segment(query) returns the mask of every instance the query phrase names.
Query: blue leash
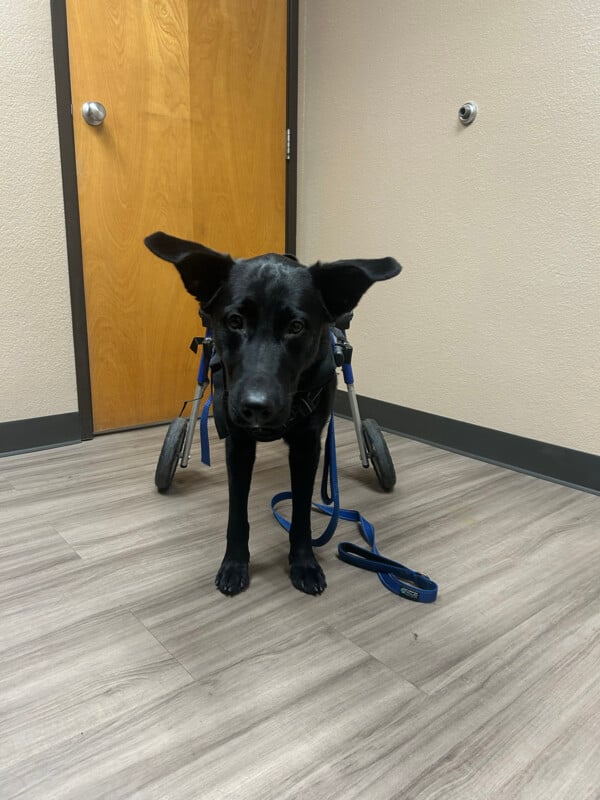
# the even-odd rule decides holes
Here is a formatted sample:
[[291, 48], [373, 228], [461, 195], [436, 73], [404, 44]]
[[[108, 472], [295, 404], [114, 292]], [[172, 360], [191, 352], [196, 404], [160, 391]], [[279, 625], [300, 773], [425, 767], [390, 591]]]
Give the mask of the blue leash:
[[[322, 504], [313, 503], [314, 509], [331, 517], [324, 533], [312, 541], [313, 546], [321, 546], [331, 540], [340, 519], [358, 523], [360, 533], [371, 549], [369, 550], [349, 542], [341, 542], [338, 546], [338, 558], [352, 565], [370, 571], [376, 572], [381, 583], [390, 591], [400, 596], [417, 602], [432, 603], [437, 599], [438, 586], [432, 579], [393, 560], [382, 556], [376, 546], [374, 526], [356, 510], [344, 509], [340, 507], [334, 425], [334, 416], [332, 412], [329, 424], [324, 455], [324, 465], [321, 489]], [[271, 509], [277, 521], [289, 534], [291, 523], [275, 508], [280, 502], [292, 499], [292, 492], [287, 491], [276, 494], [271, 501]]]
[[[391, 592], [416, 602], [431, 603], [437, 599], [438, 586], [432, 579], [382, 555], [377, 548], [374, 525], [354, 509], [341, 509], [337, 465], [334, 419], [333, 411], [329, 423], [324, 452], [324, 462], [321, 486], [321, 503], [313, 503], [314, 509], [331, 517], [322, 535], [312, 540], [313, 546], [319, 547], [329, 542], [335, 533], [339, 519], [357, 523], [362, 536], [370, 550], [348, 542], [338, 543], [338, 558], [356, 567], [377, 573], [379, 580]], [[212, 390], [202, 410], [200, 422], [201, 446], [201, 461], [210, 467], [210, 449], [208, 429], [209, 412], [213, 398]], [[275, 508], [280, 502], [292, 499], [292, 492], [287, 491], [276, 494], [271, 501], [271, 510], [279, 523], [289, 534], [291, 523]], [[198, 377], [199, 383], [207, 377], [209, 367], [203, 352]], [[350, 365], [346, 364], [344, 372], [346, 382], [353, 383]]]

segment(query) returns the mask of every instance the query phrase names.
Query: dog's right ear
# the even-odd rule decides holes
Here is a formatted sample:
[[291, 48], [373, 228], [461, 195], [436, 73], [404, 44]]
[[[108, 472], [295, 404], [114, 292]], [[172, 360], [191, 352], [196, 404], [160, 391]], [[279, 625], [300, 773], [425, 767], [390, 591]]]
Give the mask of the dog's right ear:
[[210, 249], [201, 244], [181, 239], [159, 231], [147, 236], [144, 240], [146, 247], [158, 257], [175, 265], [180, 274], [187, 291], [206, 307], [228, 279], [230, 270], [234, 262], [230, 256]]

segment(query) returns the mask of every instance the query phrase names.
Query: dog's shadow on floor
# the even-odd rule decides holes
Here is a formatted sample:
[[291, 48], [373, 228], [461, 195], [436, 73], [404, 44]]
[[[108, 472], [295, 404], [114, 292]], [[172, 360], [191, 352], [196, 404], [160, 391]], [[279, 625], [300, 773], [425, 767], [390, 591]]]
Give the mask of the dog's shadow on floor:
[[208, 469], [189, 467], [191, 468], [181, 469], [177, 470], [170, 488], [164, 492], [159, 492], [153, 487], [155, 492], [165, 498], [181, 496], [200, 491], [204, 489], [209, 490], [222, 482], [226, 483], [227, 479], [223, 469], [223, 475], [219, 472]]
[[[176, 497], [204, 489], [209, 489], [220, 483], [227, 481], [225, 470], [213, 471], [200, 468], [179, 469], [169, 490], [161, 495], [165, 497]], [[380, 485], [373, 469], [363, 467], [359, 464], [342, 467], [338, 474], [341, 500], [351, 491], [353, 485], [358, 485], [381, 495], [389, 494], [380, 487]], [[319, 493], [317, 488], [321, 485], [317, 482], [315, 488], [315, 496]], [[282, 487], [274, 487], [272, 493], [282, 490]]]

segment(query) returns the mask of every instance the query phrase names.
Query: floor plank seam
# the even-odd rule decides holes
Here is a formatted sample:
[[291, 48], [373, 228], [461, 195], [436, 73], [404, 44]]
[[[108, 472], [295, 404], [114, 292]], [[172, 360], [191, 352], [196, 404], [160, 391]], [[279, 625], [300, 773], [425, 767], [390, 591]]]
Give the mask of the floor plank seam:
[[196, 682], [197, 678], [194, 677], [180, 660], [154, 633], [140, 618], [133, 610], [130, 606], [125, 608], [137, 621], [153, 638], [186, 673], [190, 678], [192, 682]]
[[51, 525], [50, 528], [65, 544], [71, 552], [75, 555], [77, 559], [83, 563], [87, 564], [88, 563], [82, 554], [80, 554], [72, 544], [58, 531], [54, 525]]
[[333, 624], [329, 623], [331, 628], [339, 635], [355, 647], [360, 650], [371, 659], [375, 661], [391, 673], [394, 677], [399, 678], [407, 684], [411, 686], [419, 692], [424, 697], [430, 697], [430, 695], [422, 688], [407, 678], [400, 672], [385, 662], [363, 647], [346, 634], [341, 631]]

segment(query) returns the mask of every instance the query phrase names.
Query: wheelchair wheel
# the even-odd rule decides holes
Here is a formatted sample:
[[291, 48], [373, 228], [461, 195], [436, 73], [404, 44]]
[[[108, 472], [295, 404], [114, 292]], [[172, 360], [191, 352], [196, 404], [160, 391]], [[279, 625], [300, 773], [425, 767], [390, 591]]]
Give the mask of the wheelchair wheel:
[[396, 474], [393, 462], [388, 448], [382, 433], [377, 422], [373, 419], [365, 419], [362, 423], [362, 430], [368, 457], [374, 468], [379, 484], [384, 491], [391, 491], [396, 483]]
[[186, 417], [178, 417], [171, 422], [167, 431], [158, 461], [155, 474], [155, 484], [159, 492], [163, 493], [167, 491], [171, 486], [185, 439], [188, 421]]

